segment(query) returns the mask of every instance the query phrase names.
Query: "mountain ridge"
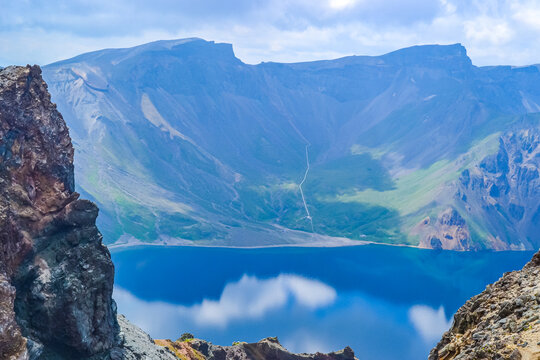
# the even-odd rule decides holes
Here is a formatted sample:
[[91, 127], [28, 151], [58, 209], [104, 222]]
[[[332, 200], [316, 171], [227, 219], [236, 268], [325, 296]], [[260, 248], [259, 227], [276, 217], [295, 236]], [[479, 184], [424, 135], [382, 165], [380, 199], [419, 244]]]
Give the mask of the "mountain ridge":
[[[170, 49], [178, 45], [183, 45], [189, 43], [199, 43], [218, 48], [229, 49], [234, 58], [239, 59], [244, 64], [250, 66], [257, 66], [263, 64], [279, 64], [288, 65], [315, 64], [327, 62], [333, 62], [348, 59], [356, 59], [360, 60], [364, 59], [391, 58], [395, 55], [406, 53], [413, 53], [419, 49], [430, 49], [435, 54], [442, 55], [454, 51], [454, 56], [461, 57], [465, 56], [472, 65], [472, 61], [468, 57], [465, 47], [461, 43], [447, 44], [431, 44], [415, 45], [403, 48], [378, 55], [348, 55], [336, 58], [295, 62], [262, 61], [256, 64], [251, 64], [245, 63], [235, 55], [233, 48], [233, 44], [225, 42], [218, 42], [197, 37], [192, 37], [188, 38], [181, 38], [165, 40], [158, 40], [130, 47], [108, 48], [87, 52], [70, 58], [53, 62], [43, 66], [54, 66], [77, 61], [89, 57], [97, 55], [107, 54], [118, 51], [127, 52], [137, 52], [141, 51]], [[481, 66], [486, 68], [498, 66]], [[532, 65], [518, 67], [527, 67]]]
[[[248, 236], [253, 238], [251, 246], [295, 243], [278, 229], [298, 231], [304, 242], [317, 235], [430, 247], [431, 242], [413, 230], [426, 216], [435, 217], [452, 207], [472, 226], [465, 246], [440, 243], [458, 250], [489, 248], [510, 249], [509, 240], [495, 241], [500, 234], [491, 234], [474, 214], [468, 214], [456, 200], [457, 182], [464, 163], [469, 167], [481, 162], [480, 155], [496, 152], [495, 136], [500, 136], [519, 122], [536, 127], [540, 100], [536, 79], [540, 79], [539, 68], [475, 67], [461, 44], [416, 46], [376, 57], [352, 57], [308, 63], [246, 65], [235, 57], [232, 46], [191, 39], [147, 44], [134, 48], [96, 52], [45, 67], [44, 72], [54, 98], [69, 124], [79, 151], [75, 159], [81, 178], [79, 190], [98, 202], [103, 211], [103, 227], [112, 230], [104, 235], [108, 243], [138, 239], [144, 242], [183, 243], [249, 246]], [[306, 203], [314, 221], [315, 235], [311, 233], [298, 187], [306, 169], [306, 145], [312, 168], [305, 184]], [[408, 208], [403, 200], [414, 191], [419, 194]], [[522, 239], [527, 248], [540, 239]], [[427, 175], [426, 187], [419, 186]]]

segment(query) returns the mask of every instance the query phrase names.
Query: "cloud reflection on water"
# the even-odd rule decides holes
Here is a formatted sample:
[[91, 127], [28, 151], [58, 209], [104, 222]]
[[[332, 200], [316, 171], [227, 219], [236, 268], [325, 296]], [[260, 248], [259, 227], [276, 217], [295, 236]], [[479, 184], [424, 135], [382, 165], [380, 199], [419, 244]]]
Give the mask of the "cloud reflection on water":
[[440, 306], [438, 310], [437, 310], [425, 305], [415, 305], [409, 309], [409, 318], [416, 329], [423, 339], [429, 342], [435, 341], [439, 339], [445, 331], [449, 329], [452, 323], [452, 320], [447, 320], [444, 307]]
[[187, 331], [225, 346], [236, 340], [256, 341], [265, 336], [277, 336], [290, 351], [299, 352], [333, 351], [348, 345], [365, 344], [358, 349], [365, 359], [393, 359], [398, 348], [404, 359], [413, 359], [426, 354], [450, 324], [446, 317], [444, 308], [434, 309], [425, 305], [409, 305], [392, 303], [357, 292], [338, 293], [334, 288], [320, 281], [296, 275], [282, 274], [271, 278], [243, 275], [239, 280], [227, 283], [218, 299], [204, 299], [192, 305], [184, 305], [139, 299], [127, 290], [117, 287], [114, 294], [120, 312], [155, 338], [174, 338]]
[[294, 305], [313, 310], [330, 305], [334, 302], [337, 296], [335, 289], [319, 281], [305, 278], [297, 275], [281, 274], [276, 277], [268, 279], [260, 279], [254, 276], [243, 275], [241, 279], [227, 284], [218, 300], [204, 299], [200, 303], [190, 306], [178, 305], [157, 301], [147, 301], [139, 299], [124, 289], [116, 287], [114, 293], [114, 297], [122, 311], [148, 332], [153, 333], [163, 328], [164, 324], [178, 319], [182, 323], [189, 322], [201, 326], [224, 327], [234, 320], [253, 319], [260, 318], [269, 312], [284, 307], [290, 302]]

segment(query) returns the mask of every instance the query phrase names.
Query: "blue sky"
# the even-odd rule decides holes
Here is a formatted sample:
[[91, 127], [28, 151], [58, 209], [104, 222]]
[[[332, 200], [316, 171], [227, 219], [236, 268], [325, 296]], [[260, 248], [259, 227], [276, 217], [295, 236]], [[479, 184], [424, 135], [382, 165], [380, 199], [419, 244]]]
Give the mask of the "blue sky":
[[474, 63], [478, 65], [508, 64], [517, 65], [540, 63], [540, 1], [527, 0], [334, 0], [97, 0], [0, 0], [0, 65], [33, 63], [44, 64], [74, 56], [80, 53], [110, 47], [127, 47], [155, 40], [194, 37], [232, 43], [238, 57], [249, 64], [263, 61], [299, 61], [334, 58], [347, 55], [376, 55], [416, 44], [445, 44], [461, 42], [466, 48]]

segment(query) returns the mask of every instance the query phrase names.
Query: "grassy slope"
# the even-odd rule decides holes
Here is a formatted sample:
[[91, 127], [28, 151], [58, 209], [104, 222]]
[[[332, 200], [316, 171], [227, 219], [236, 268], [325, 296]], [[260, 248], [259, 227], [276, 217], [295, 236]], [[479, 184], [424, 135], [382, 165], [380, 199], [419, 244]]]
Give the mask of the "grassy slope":
[[[397, 212], [400, 218], [402, 232], [406, 233], [425, 216], [432, 216], [437, 213], [439, 209], [449, 205], [453, 205], [453, 197], [455, 190], [451, 183], [458, 179], [463, 170], [475, 166], [487, 155], [495, 153], [498, 148], [499, 133], [494, 133], [477, 142], [466, 152], [453, 160], [441, 160], [424, 169], [402, 170], [399, 175], [394, 178], [394, 188], [384, 191], [379, 191], [372, 189], [357, 190], [353, 189], [347, 193], [324, 197], [322, 200], [329, 203], [356, 203], [382, 207]], [[472, 227], [480, 235], [483, 227], [469, 219]], [[418, 240], [409, 237], [408, 242], [414, 243]]]
[[[388, 243], [399, 243], [416, 244], [418, 240], [407, 235], [410, 229], [424, 217], [436, 215], [445, 206], [452, 205], [455, 188], [452, 183], [458, 179], [462, 171], [479, 163], [484, 157], [497, 151], [499, 133], [494, 133], [474, 143], [464, 154], [452, 160], [441, 160], [424, 169], [403, 169], [393, 178], [383, 164], [384, 151], [380, 149], [367, 149], [356, 146], [351, 156], [322, 164], [314, 164], [305, 186], [305, 195], [313, 219], [315, 231], [329, 235]], [[258, 221], [275, 222], [290, 228], [311, 232], [311, 226], [307, 219], [300, 196], [298, 186], [299, 179], [294, 179], [291, 174], [280, 179], [267, 179], [265, 184], [249, 186], [240, 189], [246, 215]], [[480, 236], [485, 233], [482, 224], [468, 218], [473, 234]]]

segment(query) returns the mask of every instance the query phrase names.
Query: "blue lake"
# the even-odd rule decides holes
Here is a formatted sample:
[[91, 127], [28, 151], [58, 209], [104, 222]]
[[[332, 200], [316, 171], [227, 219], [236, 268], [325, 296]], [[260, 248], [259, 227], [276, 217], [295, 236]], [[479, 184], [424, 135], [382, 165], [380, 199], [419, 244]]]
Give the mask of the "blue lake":
[[156, 338], [177, 338], [185, 331], [220, 345], [229, 345], [234, 341], [254, 342], [269, 336], [277, 336], [285, 347], [294, 352], [332, 351], [350, 345], [361, 360], [408, 359], [425, 359], [430, 350], [450, 324], [452, 315], [467, 299], [483, 290], [487, 284], [497, 280], [504, 272], [519, 269], [532, 257], [533, 252], [493, 252], [471, 253], [425, 250], [402, 247], [369, 245], [364, 246], [333, 248], [285, 248], [239, 249], [184, 247], [142, 247], [112, 250], [112, 256], [116, 267], [115, 296], [119, 311]]

